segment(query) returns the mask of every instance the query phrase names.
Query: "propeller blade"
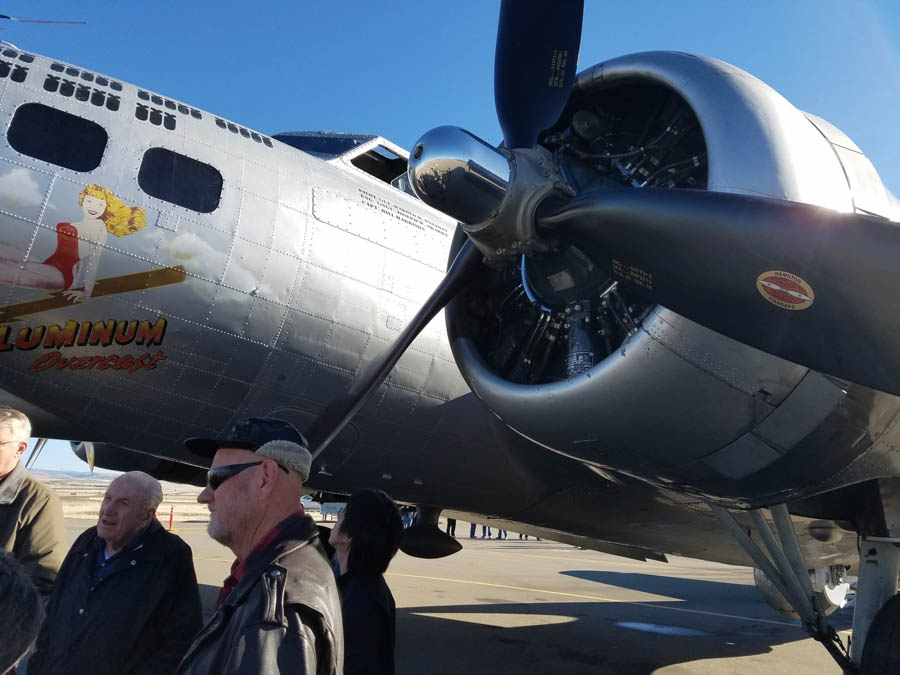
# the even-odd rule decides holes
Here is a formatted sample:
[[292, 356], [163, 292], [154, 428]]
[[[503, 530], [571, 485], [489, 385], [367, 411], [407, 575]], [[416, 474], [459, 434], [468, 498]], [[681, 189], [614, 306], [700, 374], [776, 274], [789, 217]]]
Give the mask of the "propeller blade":
[[86, 21], [69, 21], [47, 20], [34, 20], [17, 18], [7, 15], [0, 14], [0, 19], [5, 19], [17, 22], [51, 24], [86, 24]]
[[834, 376], [900, 396], [900, 224], [874, 216], [840, 213], [816, 206], [741, 195], [688, 190], [618, 189], [593, 191], [562, 204], [546, 202], [539, 211], [538, 224], [562, 236], [573, 236], [587, 247], [631, 295], [657, 303], [722, 334], [782, 358]]
[[438, 312], [471, 280], [474, 271], [480, 267], [482, 256], [470, 242], [466, 240], [441, 282], [403, 331], [385, 351], [371, 362], [366, 369], [360, 372], [345, 393], [335, 398], [305, 432], [314, 460], [334, 440], [347, 423], [363, 406], [386, 377], [415, 338]]
[[584, 0], [504, 0], [501, 5], [495, 59], [495, 104], [506, 147], [511, 148], [531, 147], [536, 144], [539, 132], [554, 125], [566, 103], [574, 78], [581, 37]]

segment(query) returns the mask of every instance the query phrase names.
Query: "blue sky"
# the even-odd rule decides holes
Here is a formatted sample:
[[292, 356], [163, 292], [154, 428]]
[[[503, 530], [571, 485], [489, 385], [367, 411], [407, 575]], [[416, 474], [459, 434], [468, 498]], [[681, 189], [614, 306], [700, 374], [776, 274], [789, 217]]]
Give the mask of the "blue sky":
[[[493, 142], [501, 138], [493, 107], [493, 54], [499, 0], [411, 1], [363, 2], [359, 0], [259, 0], [251, 3], [222, 0], [154, 0], [150, 2], [33, 0], [5, 2], [1, 11], [22, 18], [87, 20], [87, 26], [34, 25], [4, 22], [0, 37], [18, 46], [135, 83], [267, 133], [312, 129], [379, 133], [408, 149], [424, 131], [442, 124], [457, 124]], [[824, 117], [847, 133], [872, 160], [889, 189], [900, 195], [900, 135], [896, 129], [900, 102], [900, 3], [892, 0], [759, 0], [752, 3], [714, 0], [646, 1], [641, 4], [588, 0], [578, 70], [618, 55], [650, 50], [677, 50], [717, 57], [742, 68], [770, 84], [800, 108]], [[38, 468], [54, 468], [71, 464], [67, 447], [46, 448]]]

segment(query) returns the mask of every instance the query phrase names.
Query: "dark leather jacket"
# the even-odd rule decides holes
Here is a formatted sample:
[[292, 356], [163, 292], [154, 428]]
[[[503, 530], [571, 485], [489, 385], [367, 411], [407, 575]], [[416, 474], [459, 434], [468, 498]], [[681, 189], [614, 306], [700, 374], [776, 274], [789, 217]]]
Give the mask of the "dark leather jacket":
[[218, 674], [292, 673], [307, 675], [341, 675], [343, 671], [343, 635], [340, 602], [333, 572], [321, 549], [315, 524], [309, 516], [303, 516], [290, 525], [265, 549], [252, 557], [244, 575], [196, 638], [179, 666], [177, 673], [197, 675]]

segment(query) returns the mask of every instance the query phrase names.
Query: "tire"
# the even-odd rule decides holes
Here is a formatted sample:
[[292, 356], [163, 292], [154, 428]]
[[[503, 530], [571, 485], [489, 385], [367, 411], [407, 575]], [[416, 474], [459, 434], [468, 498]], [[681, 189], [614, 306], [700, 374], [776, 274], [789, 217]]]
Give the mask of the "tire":
[[860, 672], [869, 675], [895, 675], [900, 672], [900, 595], [896, 595], [885, 603], [876, 615], [869, 630], [863, 650]]

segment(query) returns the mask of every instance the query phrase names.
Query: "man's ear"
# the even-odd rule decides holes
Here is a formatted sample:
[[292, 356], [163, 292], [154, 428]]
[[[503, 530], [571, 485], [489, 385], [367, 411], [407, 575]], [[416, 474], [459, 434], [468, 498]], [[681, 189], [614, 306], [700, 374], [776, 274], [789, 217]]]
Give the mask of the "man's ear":
[[273, 491], [278, 480], [281, 472], [276, 462], [270, 459], [265, 459], [260, 467], [261, 483], [259, 489], [259, 499], [266, 499]]
[[28, 441], [23, 441], [19, 443], [17, 450], [17, 456], [20, 457], [24, 454], [27, 449], [28, 445]]

